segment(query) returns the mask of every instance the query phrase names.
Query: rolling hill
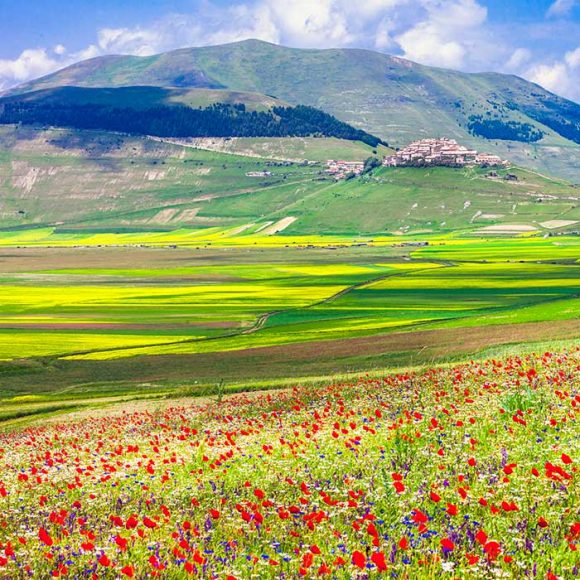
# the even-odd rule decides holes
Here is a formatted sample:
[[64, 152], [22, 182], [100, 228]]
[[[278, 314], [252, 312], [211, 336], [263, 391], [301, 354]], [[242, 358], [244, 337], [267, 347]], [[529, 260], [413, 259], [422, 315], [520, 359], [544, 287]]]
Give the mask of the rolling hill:
[[225, 45], [183, 49], [149, 57], [121, 56], [101, 57], [78, 63], [41, 79], [24, 84], [11, 90], [9, 95], [21, 95], [28, 92], [65, 86], [92, 87], [118, 87], [145, 86], [169, 88], [241, 91], [273, 96], [294, 105], [303, 104], [316, 107], [399, 146], [419, 137], [445, 135], [480, 149], [493, 151], [521, 165], [575, 179], [580, 159], [580, 105], [559, 97], [518, 77], [493, 73], [470, 74], [424, 66], [396, 57], [360, 49], [315, 50], [293, 49], [253, 40]]
[[[526, 169], [509, 168], [490, 175], [490, 169], [414, 168], [380, 168], [362, 178], [336, 182], [325, 173], [325, 164], [320, 162], [328, 156], [362, 160], [372, 155], [372, 148], [362, 142], [319, 138], [244, 139], [214, 140], [189, 146], [167, 139], [123, 135], [99, 131], [0, 126], [0, 227], [26, 231], [31, 228], [54, 227], [64, 231], [163, 231], [181, 228], [219, 228], [227, 235], [261, 233], [284, 223], [283, 234], [302, 235], [322, 234], [373, 235], [396, 233], [475, 231], [496, 227], [495, 233], [548, 232], [574, 231], [580, 219], [579, 190], [564, 180], [548, 178]], [[509, 171], [517, 180], [503, 179]]]

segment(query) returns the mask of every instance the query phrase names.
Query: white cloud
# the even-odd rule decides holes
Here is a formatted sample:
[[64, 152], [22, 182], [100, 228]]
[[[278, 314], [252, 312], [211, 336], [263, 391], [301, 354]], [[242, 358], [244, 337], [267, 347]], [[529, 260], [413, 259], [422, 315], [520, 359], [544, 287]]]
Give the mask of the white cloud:
[[58, 60], [51, 56], [47, 50], [42, 48], [24, 50], [15, 60], [0, 60], [0, 87], [12, 81], [21, 82], [33, 77], [41, 76], [58, 68]]
[[567, 87], [568, 83], [568, 79], [566, 66], [560, 62], [556, 62], [552, 64], [541, 64], [535, 65], [528, 71], [528, 78], [547, 89], [553, 91]]
[[406, 58], [425, 64], [453, 68], [457, 68], [462, 67], [466, 51], [459, 42], [452, 41], [446, 41], [444, 38], [432, 24], [425, 22], [418, 25], [397, 37], [396, 40], [403, 50]]
[[555, 93], [580, 103], [580, 46], [579, 48], [566, 54], [564, 60], [536, 64], [532, 66], [525, 72], [523, 76], [528, 79]]
[[105, 53], [112, 53], [131, 54], [139, 56], [147, 56], [155, 53], [162, 42], [162, 38], [158, 32], [154, 30], [137, 28], [133, 29], [123, 28], [103, 28], [98, 33], [98, 47]]
[[390, 17], [384, 17], [377, 27], [374, 44], [376, 49], [386, 51], [391, 50], [397, 46], [392, 34], [395, 29], [395, 23]]
[[426, 17], [418, 23], [395, 38], [403, 51], [405, 57], [426, 64], [454, 68], [462, 68], [471, 55], [477, 57], [475, 38], [480, 35], [480, 29], [487, 19], [487, 9], [474, 0], [422, 0], [422, 4], [426, 12]]
[[283, 37], [289, 39], [291, 43], [307, 47], [322, 46], [344, 46], [352, 43], [354, 36], [348, 24], [345, 10], [338, 9], [337, 2], [333, 0], [318, 0], [314, 3], [310, 0], [296, 0], [288, 4], [274, 0], [266, 0], [263, 7], [270, 12], [272, 21]]
[[566, 53], [565, 58], [566, 63], [569, 67], [573, 69], [580, 68], [580, 46], [574, 50]]
[[548, 9], [547, 14], [548, 17], [555, 18], [562, 17], [568, 15], [572, 10], [578, 3], [578, 0], [555, 0]]
[[530, 61], [532, 57], [532, 53], [529, 49], [523, 48], [516, 48], [513, 52], [505, 65], [504, 70], [509, 72], [512, 71], [517, 71], [521, 70], [522, 66], [526, 64]]

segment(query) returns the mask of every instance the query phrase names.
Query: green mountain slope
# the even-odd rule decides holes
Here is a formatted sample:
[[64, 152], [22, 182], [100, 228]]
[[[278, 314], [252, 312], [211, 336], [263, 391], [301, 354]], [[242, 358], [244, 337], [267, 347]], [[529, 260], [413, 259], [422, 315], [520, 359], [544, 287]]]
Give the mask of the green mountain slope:
[[98, 105], [123, 108], [144, 109], [159, 106], [182, 105], [193, 108], [206, 107], [217, 103], [232, 104], [244, 104], [247, 110], [254, 111], [266, 111], [278, 106], [287, 107], [290, 103], [258, 93], [248, 92], [232, 91], [221, 89], [185, 88], [169, 88], [154, 86], [135, 86], [100, 88], [69, 86], [65, 85], [51, 88], [31, 91], [2, 98], [0, 102], [5, 103], [19, 102], [34, 104], [79, 106], [86, 105]]
[[[371, 155], [373, 149], [359, 142], [324, 139], [235, 140], [235, 145], [223, 152], [202, 150], [161, 139], [124, 136], [112, 133], [0, 126], [0, 228], [25, 230], [51, 226], [66, 230], [103, 231], [134, 231], [215, 228], [227, 235], [250, 235], [266, 231], [276, 232], [276, 224], [284, 224], [282, 235], [340, 234], [359, 236], [398, 233], [478, 231], [491, 226], [495, 233], [557, 232], [578, 230], [580, 191], [562, 179], [550, 179], [527, 170], [509, 169], [492, 176], [486, 169], [416, 168], [381, 168], [364, 177], [336, 183], [325, 174], [325, 163], [315, 162], [327, 151], [334, 156], [361, 160]], [[312, 163], [280, 162], [280, 157], [292, 158], [312, 152]], [[278, 160], [247, 156], [257, 150], [277, 156]], [[517, 176], [517, 180], [504, 180], [507, 171]]]
[[[292, 104], [305, 104], [317, 107], [399, 146], [415, 138], [446, 135], [483, 150], [493, 151], [523, 165], [577, 179], [577, 168], [580, 163], [580, 105], [556, 96], [538, 86], [513, 76], [492, 73], [470, 74], [424, 66], [399, 58], [360, 49], [320, 50], [291, 49], [257, 41], [246, 41], [220, 46], [185, 49], [148, 57], [112, 56], [88, 60], [13, 90], [11, 94], [21, 94], [29, 91], [66, 85], [89, 87], [113, 87], [137, 85], [190, 88], [223, 89], [272, 95]], [[516, 126], [516, 134], [541, 136], [540, 140], [530, 143], [515, 140], [485, 139], [470, 132], [478, 120], [493, 121], [500, 127]]]
[[170, 89], [158, 87], [138, 86], [113, 88], [63, 87], [46, 89], [0, 99], [0, 124], [15, 124], [113, 131], [136, 135], [154, 135], [160, 137], [298, 137], [323, 136], [364, 142], [375, 147], [382, 144], [380, 139], [352, 126], [321, 110], [303, 105], [293, 106], [282, 103], [273, 98], [253, 93], [197, 89]]

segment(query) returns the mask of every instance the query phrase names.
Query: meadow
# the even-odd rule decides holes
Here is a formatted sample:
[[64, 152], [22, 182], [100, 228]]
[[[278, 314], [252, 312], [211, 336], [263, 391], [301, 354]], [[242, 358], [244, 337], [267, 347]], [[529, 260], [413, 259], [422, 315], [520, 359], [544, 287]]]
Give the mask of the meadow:
[[198, 576], [227, 579], [309, 577], [365, 578], [386, 575], [401, 578], [438, 578], [538, 577], [550, 580], [577, 577], [580, 524], [578, 517], [578, 431], [580, 350], [574, 348], [395, 373], [368, 376], [349, 382], [330, 381], [310, 387], [298, 386], [280, 391], [201, 400], [158, 403], [139, 408], [130, 403], [106, 411], [76, 414], [0, 435], [0, 574], [6, 577], [177, 578]]

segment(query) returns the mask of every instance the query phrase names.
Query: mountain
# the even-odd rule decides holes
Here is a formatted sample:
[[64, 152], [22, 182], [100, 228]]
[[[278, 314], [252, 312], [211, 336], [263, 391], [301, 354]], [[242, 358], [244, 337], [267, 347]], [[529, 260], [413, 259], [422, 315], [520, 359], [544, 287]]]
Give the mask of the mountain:
[[414, 139], [429, 136], [448, 136], [481, 150], [489, 150], [520, 164], [574, 179], [578, 178], [577, 168], [580, 163], [580, 105], [557, 96], [534, 84], [514, 76], [491, 73], [471, 74], [420, 65], [404, 59], [366, 50], [354, 49], [309, 50], [289, 48], [253, 40], [224, 45], [183, 49], [149, 57], [121, 56], [99, 57], [78, 63], [55, 73], [12, 89], [8, 95], [21, 95], [28, 92], [65, 86], [92, 87], [118, 87], [145, 86], [169, 88], [241, 91], [273, 96], [293, 105], [303, 104], [318, 108], [381, 138], [397, 147]]

